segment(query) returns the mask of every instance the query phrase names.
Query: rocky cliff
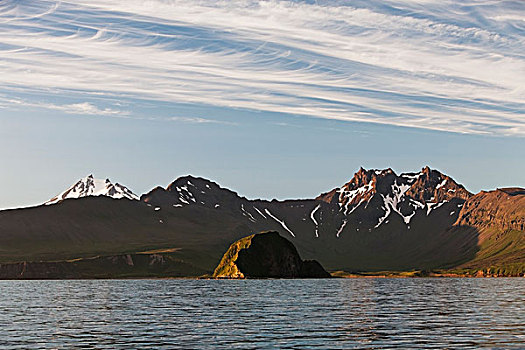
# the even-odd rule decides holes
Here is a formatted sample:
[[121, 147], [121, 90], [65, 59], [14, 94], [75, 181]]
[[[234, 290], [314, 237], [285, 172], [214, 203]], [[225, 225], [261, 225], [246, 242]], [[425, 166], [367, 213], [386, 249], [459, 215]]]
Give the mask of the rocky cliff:
[[479, 193], [467, 200], [459, 214], [456, 225], [472, 226], [482, 228], [494, 227], [502, 231], [509, 230], [525, 231], [525, 189], [521, 188], [504, 188], [491, 191], [483, 191]]

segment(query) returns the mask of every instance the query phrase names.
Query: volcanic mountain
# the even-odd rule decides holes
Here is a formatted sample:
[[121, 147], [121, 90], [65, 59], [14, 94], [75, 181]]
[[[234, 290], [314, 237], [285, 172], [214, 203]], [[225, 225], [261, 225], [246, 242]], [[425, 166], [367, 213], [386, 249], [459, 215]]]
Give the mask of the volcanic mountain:
[[[57, 205], [12, 210], [0, 212], [0, 261], [55, 260], [168, 249], [174, 257], [197, 270], [211, 272], [229, 246], [240, 238], [263, 231], [277, 231], [295, 245], [302, 258], [318, 260], [327, 270], [370, 271], [448, 268], [463, 266], [476, 268], [524, 261], [525, 253], [523, 246], [524, 194], [518, 189], [500, 190], [473, 195], [449, 176], [426, 167], [418, 172], [396, 174], [392, 169], [376, 170], [361, 169], [346, 183], [313, 199], [276, 201], [250, 200], [207, 179], [188, 176], [179, 178], [165, 188], [157, 187], [137, 199], [131, 195], [118, 197], [90, 196], [71, 201], [67, 195], [58, 197], [61, 202]], [[497, 250], [503, 240], [508, 244], [503, 256]], [[89, 177], [85, 186], [69, 193], [85, 193]], [[498, 244], [486, 244], [497, 237]], [[477, 260], [479, 265], [464, 265]]]
[[132, 200], [137, 200], [140, 198], [126, 187], [118, 183], [114, 184], [108, 179], [104, 180], [94, 178], [92, 174], [79, 180], [66, 190], [44, 203], [47, 205], [58, 203], [66, 199], [79, 198], [91, 196], [105, 196], [116, 199], [126, 198]]

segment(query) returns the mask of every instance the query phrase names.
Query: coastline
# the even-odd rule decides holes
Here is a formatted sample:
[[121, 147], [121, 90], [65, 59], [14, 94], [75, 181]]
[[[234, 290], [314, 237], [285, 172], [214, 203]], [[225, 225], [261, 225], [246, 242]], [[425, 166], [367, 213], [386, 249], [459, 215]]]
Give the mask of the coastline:
[[[212, 276], [213, 272], [193, 265], [182, 259], [173, 252], [149, 252], [94, 257], [55, 261], [25, 261], [0, 263], [0, 280], [56, 280], [105, 279], [217, 279]], [[341, 270], [329, 271], [332, 278], [480, 278], [525, 277], [525, 267], [520, 264], [515, 265], [474, 267], [465, 265], [446, 269], [417, 270], [405, 271], [347, 271]]]

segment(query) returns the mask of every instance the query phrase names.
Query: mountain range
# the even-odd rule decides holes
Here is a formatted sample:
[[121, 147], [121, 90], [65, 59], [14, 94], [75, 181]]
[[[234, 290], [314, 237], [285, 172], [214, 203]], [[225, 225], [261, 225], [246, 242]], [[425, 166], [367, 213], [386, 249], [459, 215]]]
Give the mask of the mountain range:
[[[396, 174], [392, 169], [376, 170], [359, 169], [347, 183], [311, 199], [278, 201], [250, 200], [209, 180], [191, 176], [180, 177], [165, 188], [157, 187], [139, 197], [124, 186], [88, 176], [41, 206], [0, 211], [0, 263], [7, 264], [41, 261], [61, 261], [127, 254], [143, 254], [153, 251], [187, 267], [187, 275], [212, 272], [226, 250], [236, 240], [257, 232], [273, 230], [292, 241], [303, 258], [318, 260], [327, 270], [352, 272], [451, 269], [496, 274], [513, 275], [525, 273], [525, 189], [509, 188], [472, 194], [450, 177], [426, 166], [419, 172]], [[179, 275], [185, 275], [184, 269], [179, 269]]]

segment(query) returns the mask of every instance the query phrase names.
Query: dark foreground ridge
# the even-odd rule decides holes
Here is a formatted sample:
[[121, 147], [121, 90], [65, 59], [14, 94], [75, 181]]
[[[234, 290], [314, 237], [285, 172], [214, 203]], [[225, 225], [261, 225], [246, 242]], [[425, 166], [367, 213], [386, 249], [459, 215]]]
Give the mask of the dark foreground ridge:
[[241, 239], [232, 244], [224, 255], [213, 275], [216, 278], [330, 278], [331, 276], [328, 272], [324, 270], [320, 263], [314, 260], [302, 260], [299, 255], [294, 245], [288, 240], [282, 237], [276, 231], [272, 231], [251, 235]]
[[0, 264], [0, 279], [103, 279], [107, 278], [182, 277], [190, 275], [200, 275], [206, 272], [181, 260], [169, 253], [136, 253], [116, 255], [58, 261], [29, 261]]

